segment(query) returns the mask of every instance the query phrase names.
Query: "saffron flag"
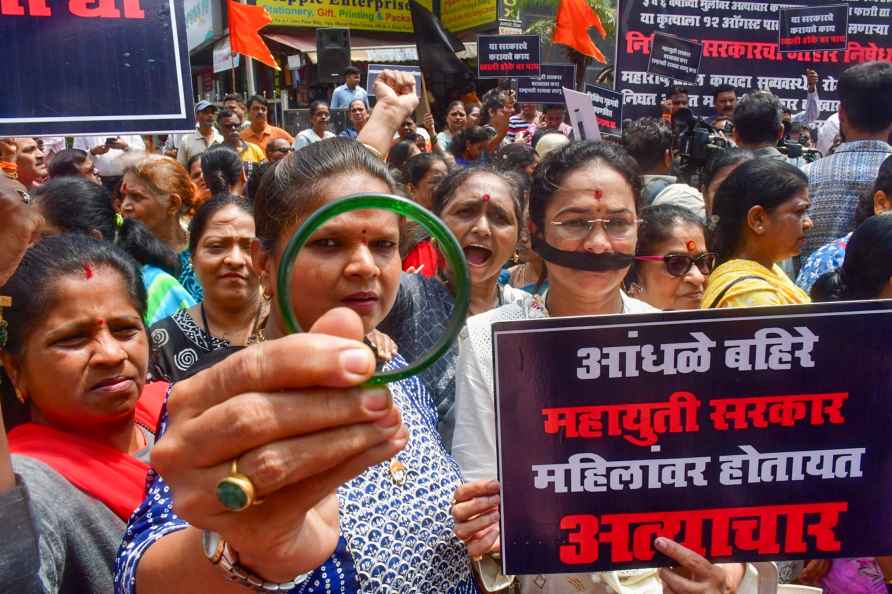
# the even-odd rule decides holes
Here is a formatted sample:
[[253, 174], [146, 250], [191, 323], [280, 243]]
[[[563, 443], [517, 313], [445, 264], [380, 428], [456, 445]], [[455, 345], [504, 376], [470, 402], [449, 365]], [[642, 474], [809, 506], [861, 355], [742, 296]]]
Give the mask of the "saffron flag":
[[276, 62], [269, 49], [259, 34], [259, 30], [272, 22], [271, 18], [264, 7], [245, 5], [233, 0], [228, 0], [229, 14], [230, 40], [232, 52], [242, 54], [253, 58], [279, 71], [280, 67]]
[[606, 58], [593, 42], [588, 32], [589, 28], [594, 27], [602, 37], [606, 39], [606, 32], [600, 19], [586, 0], [561, 0], [557, 12], [554, 32], [552, 38], [552, 42], [568, 46], [580, 53], [590, 57], [603, 64], [607, 63]]

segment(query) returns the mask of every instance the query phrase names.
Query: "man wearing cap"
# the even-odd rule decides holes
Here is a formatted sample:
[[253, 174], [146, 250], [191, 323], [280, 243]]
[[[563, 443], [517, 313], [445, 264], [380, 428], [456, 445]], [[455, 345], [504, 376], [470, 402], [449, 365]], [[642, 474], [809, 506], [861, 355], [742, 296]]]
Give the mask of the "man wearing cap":
[[368, 94], [366, 90], [359, 85], [360, 79], [360, 70], [353, 65], [346, 67], [344, 72], [345, 84], [338, 86], [333, 92], [330, 107], [332, 110], [337, 109], [346, 109], [354, 100], [361, 99], [368, 109]]
[[201, 100], [195, 106], [195, 112], [197, 124], [197, 129], [193, 132], [182, 136], [177, 143], [177, 159], [185, 168], [193, 156], [203, 153], [211, 146], [225, 141], [222, 135], [215, 127], [218, 108], [208, 100]]

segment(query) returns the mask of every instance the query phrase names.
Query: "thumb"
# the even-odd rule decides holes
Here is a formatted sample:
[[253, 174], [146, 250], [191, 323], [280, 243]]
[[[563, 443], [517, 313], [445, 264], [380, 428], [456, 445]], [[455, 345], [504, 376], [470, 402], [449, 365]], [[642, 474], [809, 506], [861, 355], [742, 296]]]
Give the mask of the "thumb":
[[355, 340], [362, 341], [365, 335], [362, 320], [353, 310], [345, 307], [339, 307], [329, 311], [319, 318], [312, 326], [309, 332], [315, 334], [324, 334], [337, 337]]

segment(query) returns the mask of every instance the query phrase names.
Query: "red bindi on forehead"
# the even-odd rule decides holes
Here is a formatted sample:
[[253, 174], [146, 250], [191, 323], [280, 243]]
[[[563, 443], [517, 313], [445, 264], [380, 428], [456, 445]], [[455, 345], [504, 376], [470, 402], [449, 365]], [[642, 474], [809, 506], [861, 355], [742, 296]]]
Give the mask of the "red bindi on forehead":
[[483, 194], [481, 198], [482, 202], [486, 203], [490, 202], [491, 198], [490, 194]]
[[596, 188], [593, 194], [595, 199], [600, 201], [603, 197], [603, 192], [600, 188]]
[[94, 275], [94, 272], [92, 266], [88, 263], [83, 265], [84, 275], [85, 273], [85, 278], [88, 280], [92, 279]]
[[688, 240], [686, 243], [686, 247], [688, 251], [692, 252], [696, 250], [696, 243], [692, 240]]

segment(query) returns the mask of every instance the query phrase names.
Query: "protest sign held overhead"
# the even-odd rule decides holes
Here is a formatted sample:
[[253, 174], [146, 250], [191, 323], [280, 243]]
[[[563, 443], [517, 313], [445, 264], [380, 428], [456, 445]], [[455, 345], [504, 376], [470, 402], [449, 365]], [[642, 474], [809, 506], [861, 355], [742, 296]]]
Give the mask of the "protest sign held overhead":
[[892, 418], [892, 402], [886, 397], [892, 369], [881, 361], [892, 325], [891, 302], [863, 302], [790, 308], [715, 310], [588, 318], [558, 318], [494, 324], [493, 333], [502, 511], [502, 556], [505, 574], [579, 572], [670, 564], [652, 548], [656, 536], [667, 536], [716, 562], [871, 556], [892, 553], [892, 506], [884, 495], [892, 488], [892, 462], [886, 454], [886, 428]]
[[572, 88], [575, 83], [576, 69], [575, 65], [565, 64], [541, 64], [541, 75], [537, 78], [519, 78], [517, 82], [517, 100], [522, 103], [564, 104], [563, 87]]
[[622, 130], [623, 96], [620, 92], [593, 85], [586, 85], [585, 91], [590, 95], [598, 126], [602, 133], [607, 134], [620, 135]]
[[[0, 136], [107, 134], [158, 131], [188, 131], [194, 128], [191, 76], [182, 2], [167, 0], [127, 0], [122, 2], [87, 3], [83, 2], [30, 3], [4, 2], [0, 30], [0, 39], [14, 52], [0, 66], [0, 77], [13, 92], [4, 93], [0, 101]], [[46, 88], [46, 81], [52, 81], [52, 90]]]
[[541, 47], [540, 38], [536, 35], [480, 35], [477, 42], [478, 46], [478, 78], [533, 77], [539, 77], [541, 70]]
[[662, 75], [674, 80], [692, 83], [696, 82], [702, 55], [702, 45], [693, 41], [658, 32], [653, 37], [650, 53], [650, 61], [648, 67], [648, 73]]
[[588, 94], [565, 88], [563, 90], [566, 107], [573, 129], [575, 139], [580, 140], [590, 140], [601, 141], [601, 136], [591, 98]]
[[813, 8], [784, 8], [779, 10], [779, 41], [780, 51], [787, 52], [830, 50], [845, 49], [847, 44], [849, 5], [844, 3], [839, 5]]
[[[660, 95], [666, 91], [667, 83], [663, 77], [647, 72], [653, 34], [658, 31], [697, 41], [703, 45], [702, 60], [694, 88], [690, 88], [689, 105], [696, 116], [714, 116], [712, 89], [721, 85], [731, 85], [740, 96], [754, 90], [767, 90], [777, 95], [785, 106], [795, 113], [806, 109], [806, 79], [803, 73], [808, 68], [820, 70], [821, 80], [819, 105], [822, 118], [838, 110], [837, 82], [843, 70], [859, 62], [892, 59], [892, 43], [890, 33], [892, 10], [888, 3], [877, 0], [862, 0], [851, 3], [848, 27], [848, 42], [844, 50], [781, 52], [778, 43], [779, 21], [778, 10], [787, 5], [776, 2], [733, 2], [726, 0], [702, 0], [699, 4], [683, 0], [667, 0], [658, 6], [649, 0], [618, 0], [616, 87], [624, 92], [626, 105], [625, 118], [659, 115]], [[837, 1], [813, 0], [808, 7], [841, 4]]]

